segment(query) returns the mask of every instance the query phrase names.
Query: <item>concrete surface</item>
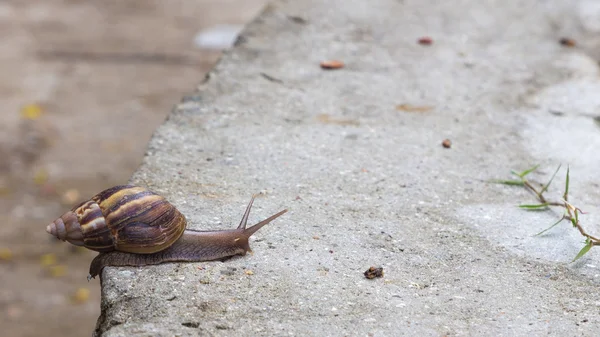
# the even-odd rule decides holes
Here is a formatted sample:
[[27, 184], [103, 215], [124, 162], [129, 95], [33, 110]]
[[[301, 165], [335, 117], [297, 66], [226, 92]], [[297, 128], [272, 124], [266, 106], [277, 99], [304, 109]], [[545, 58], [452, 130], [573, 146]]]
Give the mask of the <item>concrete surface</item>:
[[[598, 44], [600, 12], [594, 1], [470, 0], [443, 2], [430, 0], [308, 1], [275, 1], [244, 31], [237, 47], [226, 55], [195, 94], [186, 96], [151, 139], [144, 162], [131, 180], [166, 195], [188, 217], [193, 228], [229, 228], [236, 225], [251, 194], [263, 190], [250, 217], [253, 223], [285, 207], [291, 211], [256, 234], [251, 244], [255, 254], [223, 262], [171, 264], [142, 268], [106, 268], [102, 280], [102, 312], [95, 334], [106, 336], [267, 336], [530, 335], [594, 336], [600, 327], [599, 252], [594, 249], [576, 264], [569, 263], [582, 246], [582, 238], [565, 223], [544, 237], [531, 237], [554, 221], [559, 213], [521, 211], [514, 206], [534, 199], [520, 188], [488, 184], [487, 179], [508, 178], [510, 169], [523, 169], [540, 162], [539, 180], [547, 180], [559, 163], [571, 166], [572, 200], [588, 213], [582, 222], [591, 233], [598, 233], [598, 178], [600, 134], [592, 117], [599, 115]], [[319, 69], [320, 60], [342, 59], [347, 67], [332, 71]], [[368, 280], [361, 274], [371, 265], [384, 267], [385, 278]], [[559, 198], [565, 172], [563, 168], [549, 196]], [[570, 48], [557, 43], [562, 36], [574, 37], [578, 45]], [[416, 42], [421, 36], [432, 36], [433, 44], [427, 47]], [[396, 106], [432, 107], [426, 111], [404, 111]], [[444, 137], [453, 140], [451, 150], [440, 146]]]
[[[48, 222], [99, 191], [126, 182], [140, 165], [150, 137], [184, 93], [191, 90], [219, 59], [220, 51], [201, 49], [193, 42], [198, 32], [218, 32], [218, 26], [245, 24], [261, 12], [265, 0], [136, 0], [120, 1], [19, 0], [0, 2], [0, 29], [2, 40], [0, 53], [0, 213], [0, 335], [11, 337], [59, 336], [64, 337], [89, 336], [100, 314], [100, 284], [81, 277], [95, 254], [54, 240], [42, 230]], [[23, 114], [21, 108], [37, 106], [39, 114]]]
[[[258, 16], [266, 0], [136, 0], [120, 1], [19, 0], [0, 2], [0, 29], [2, 40], [0, 53], [0, 213], [0, 336], [16, 337], [58, 336], [65, 337], [89, 336], [100, 314], [100, 284], [81, 277], [95, 254], [54, 240], [42, 230], [48, 222], [99, 191], [126, 182], [140, 165], [150, 137], [184, 93], [190, 91], [219, 59], [220, 51], [201, 49], [193, 42], [198, 33], [208, 31], [215, 33], [222, 24], [243, 25]], [[21, 113], [28, 105], [30, 114]]]

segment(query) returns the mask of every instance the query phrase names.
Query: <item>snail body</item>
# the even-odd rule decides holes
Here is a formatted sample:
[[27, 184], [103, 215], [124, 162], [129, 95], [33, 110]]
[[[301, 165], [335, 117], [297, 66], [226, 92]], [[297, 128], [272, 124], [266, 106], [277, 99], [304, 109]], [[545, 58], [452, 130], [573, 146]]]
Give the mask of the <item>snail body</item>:
[[250, 249], [248, 240], [257, 230], [288, 211], [284, 210], [248, 228], [246, 224], [255, 196], [250, 201], [239, 225], [236, 229], [199, 231], [186, 229], [187, 223], [185, 216], [163, 197], [143, 187], [128, 185], [120, 185], [105, 190], [97, 194], [90, 199], [78, 205], [47, 226], [47, 232], [61, 240], [99, 252], [90, 265], [89, 279], [99, 274], [105, 266], [140, 266], [182, 261], [191, 262], [207, 261], [223, 259], [236, 255], [245, 255]]

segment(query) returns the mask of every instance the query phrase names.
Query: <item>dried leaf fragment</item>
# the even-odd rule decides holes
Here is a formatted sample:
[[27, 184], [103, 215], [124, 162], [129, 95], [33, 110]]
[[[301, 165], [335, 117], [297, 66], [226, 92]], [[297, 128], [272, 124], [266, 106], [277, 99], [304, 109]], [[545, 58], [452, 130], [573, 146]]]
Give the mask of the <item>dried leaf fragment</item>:
[[425, 36], [418, 39], [418, 43], [422, 45], [431, 45], [433, 43], [433, 39], [431, 37]]
[[411, 112], [427, 112], [433, 109], [435, 107], [431, 106], [418, 106], [404, 103], [396, 106], [396, 110], [400, 111]]
[[326, 61], [322, 61], [320, 64], [321, 68], [330, 70], [333, 69], [339, 69], [344, 67], [344, 63], [342, 61], [336, 60], [328, 60]]
[[308, 20], [304, 19], [304, 18], [299, 16], [295, 16], [289, 15], [288, 18], [289, 19], [294, 22], [298, 24], [303, 24], [303, 25], [308, 23]]
[[346, 126], [359, 126], [360, 124], [359, 120], [350, 119], [336, 118], [331, 116], [327, 114], [320, 114], [316, 117], [319, 122], [320, 122], [324, 124], [334, 124]]

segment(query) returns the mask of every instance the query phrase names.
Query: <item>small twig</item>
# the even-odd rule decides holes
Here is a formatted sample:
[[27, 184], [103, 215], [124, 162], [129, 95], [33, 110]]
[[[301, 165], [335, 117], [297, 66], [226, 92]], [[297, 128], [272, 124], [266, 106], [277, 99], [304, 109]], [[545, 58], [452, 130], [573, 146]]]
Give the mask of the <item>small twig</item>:
[[263, 72], [261, 72], [260, 75], [264, 78], [272, 82], [283, 84], [284, 82], [281, 80], [265, 73]]
[[548, 204], [548, 203], [542, 193], [544, 192], [538, 192], [536, 188], [529, 182], [526, 180], [523, 181], [524, 186], [531, 190], [532, 192], [536, 194], [536, 196], [541, 203]]
[[587, 233], [583, 227], [581, 225], [579, 221], [574, 221], [575, 219], [570, 215], [566, 215], [565, 214], [564, 219], [571, 221], [573, 225], [573, 227], [577, 228], [581, 235], [590, 239], [594, 245], [600, 245], [600, 239]]

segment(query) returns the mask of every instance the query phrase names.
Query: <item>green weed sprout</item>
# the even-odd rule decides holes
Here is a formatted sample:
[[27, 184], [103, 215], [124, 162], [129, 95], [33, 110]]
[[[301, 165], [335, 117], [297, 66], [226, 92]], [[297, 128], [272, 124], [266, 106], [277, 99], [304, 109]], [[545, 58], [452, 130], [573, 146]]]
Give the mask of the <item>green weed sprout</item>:
[[548, 210], [551, 206], [565, 208], [561, 218], [546, 229], [534, 235], [540, 236], [552, 229], [564, 220], [569, 221], [574, 228], [576, 228], [585, 239], [585, 245], [579, 252], [572, 261], [573, 262], [577, 260], [587, 253], [593, 246], [600, 246], [600, 239], [587, 233], [579, 221], [579, 214], [586, 214], [579, 208], [572, 205], [568, 200], [570, 173], [569, 168], [567, 168], [564, 193], [561, 201], [548, 201], [543, 195], [548, 189], [561, 167], [560, 164], [550, 179], [546, 184], [536, 188], [526, 177], [537, 169], [540, 165], [536, 165], [519, 173], [511, 169], [511, 174], [517, 177], [517, 179], [509, 180], [493, 180], [490, 182], [513, 186], [522, 186], [534, 194], [539, 203], [531, 204], [523, 204], [518, 207], [530, 211]]

